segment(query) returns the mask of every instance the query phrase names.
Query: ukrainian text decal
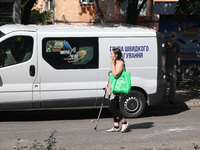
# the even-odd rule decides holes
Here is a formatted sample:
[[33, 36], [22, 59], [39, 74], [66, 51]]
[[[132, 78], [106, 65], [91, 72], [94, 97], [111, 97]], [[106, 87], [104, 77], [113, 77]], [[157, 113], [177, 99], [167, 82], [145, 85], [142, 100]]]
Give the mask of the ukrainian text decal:
[[149, 52], [150, 49], [149, 46], [110, 46], [110, 53], [111, 51], [111, 50], [115, 48], [119, 48], [120, 49], [122, 53], [122, 57], [125, 59], [136, 58], [142, 58], [144, 57], [144, 53]]

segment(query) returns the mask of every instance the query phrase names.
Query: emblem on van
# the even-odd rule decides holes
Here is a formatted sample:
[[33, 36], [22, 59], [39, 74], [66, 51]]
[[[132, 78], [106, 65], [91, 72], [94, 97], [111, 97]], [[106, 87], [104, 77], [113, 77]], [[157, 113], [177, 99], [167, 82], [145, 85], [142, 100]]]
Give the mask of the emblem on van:
[[84, 50], [79, 50], [77, 53], [76, 47], [72, 48], [69, 43], [68, 41], [64, 40], [63, 42], [63, 46], [61, 52], [60, 50], [60, 54], [63, 54], [67, 56], [68, 57], [63, 59], [66, 60], [70, 63], [75, 62], [76, 62], [81, 59], [84, 58], [87, 52]]

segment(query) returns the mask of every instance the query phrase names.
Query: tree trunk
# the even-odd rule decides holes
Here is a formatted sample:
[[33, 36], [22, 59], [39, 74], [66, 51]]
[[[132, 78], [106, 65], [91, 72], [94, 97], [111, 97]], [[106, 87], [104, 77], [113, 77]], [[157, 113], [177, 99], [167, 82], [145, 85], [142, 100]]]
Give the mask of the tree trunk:
[[138, 0], [129, 0], [128, 6], [127, 9], [127, 19], [126, 23], [129, 24], [136, 25], [137, 23], [137, 16], [138, 18], [137, 10]]
[[139, 6], [139, 9], [138, 7], [138, 1], [140, 0], [129, 0], [127, 11], [127, 19], [126, 23], [128, 24], [137, 25], [137, 20], [141, 10], [144, 5], [147, 1], [148, 0], [143, 0], [142, 4]]
[[31, 12], [32, 7], [33, 9], [34, 3], [37, 1], [35, 0], [29, 0], [26, 4], [24, 8], [24, 10], [22, 20], [22, 24], [28, 25], [27, 24], [29, 23], [29, 19]]
[[104, 24], [105, 23], [105, 19], [103, 14], [100, 8], [98, 0], [93, 1], [95, 2], [94, 5], [96, 12], [96, 18], [94, 18], [102, 23], [100, 24]]

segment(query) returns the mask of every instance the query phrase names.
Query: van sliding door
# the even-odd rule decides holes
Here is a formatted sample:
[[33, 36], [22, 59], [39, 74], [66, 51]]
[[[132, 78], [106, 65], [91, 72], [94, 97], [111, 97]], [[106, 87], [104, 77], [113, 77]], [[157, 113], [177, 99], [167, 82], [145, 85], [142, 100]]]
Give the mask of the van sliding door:
[[96, 94], [98, 90], [98, 38], [94, 37], [81, 38], [79, 37], [64, 37], [60, 38], [56, 37], [50, 37], [42, 39], [42, 57], [39, 62], [41, 68], [39, 69], [41, 77], [41, 92], [42, 106], [40, 106], [44, 108], [59, 107], [69, 107], [94, 106], [96, 102]]

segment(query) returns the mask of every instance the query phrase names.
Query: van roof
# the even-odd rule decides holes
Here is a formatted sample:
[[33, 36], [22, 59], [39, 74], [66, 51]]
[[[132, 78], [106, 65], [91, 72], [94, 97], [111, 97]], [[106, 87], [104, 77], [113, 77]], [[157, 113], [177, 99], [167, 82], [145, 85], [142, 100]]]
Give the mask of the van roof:
[[95, 36], [125, 36], [129, 35], [136, 36], [154, 36], [156, 35], [156, 31], [152, 29], [145, 27], [138, 26], [122, 25], [111, 25], [107, 26], [97, 25], [72, 25], [30, 25], [12, 24], [8, 24], [10, 25], [6, 25], [0, 26], [0, 31], [6, 34], [13, 32], [20, 31], [34, 32], [43, 33], [45, 32], [45, 34], [50, 33], [50, 34], [57, 33], [61, 34], [72, 33], [80, 34], [80, 33], [84, 35], [85, 34], [88, 36], [92, 35]]

